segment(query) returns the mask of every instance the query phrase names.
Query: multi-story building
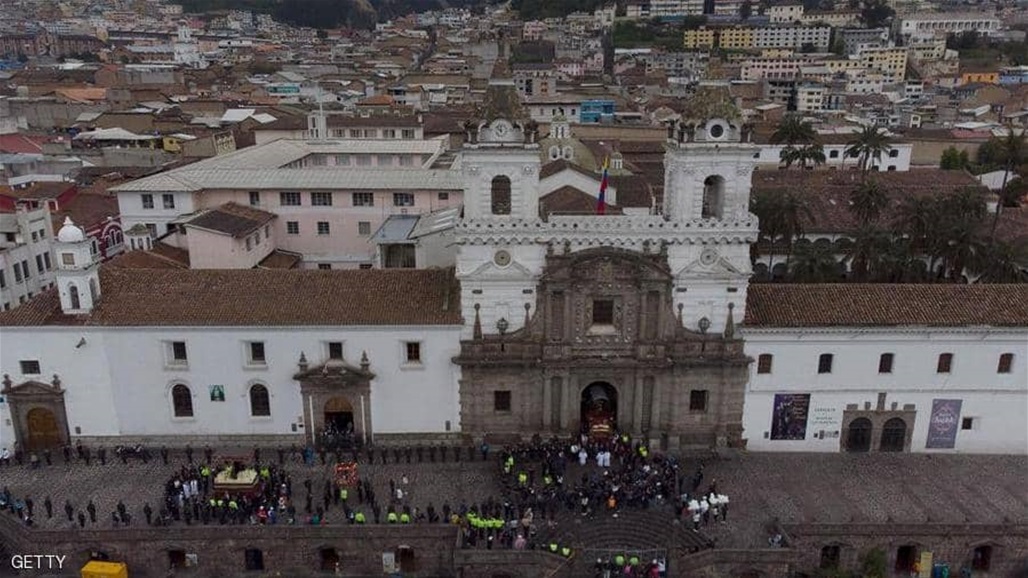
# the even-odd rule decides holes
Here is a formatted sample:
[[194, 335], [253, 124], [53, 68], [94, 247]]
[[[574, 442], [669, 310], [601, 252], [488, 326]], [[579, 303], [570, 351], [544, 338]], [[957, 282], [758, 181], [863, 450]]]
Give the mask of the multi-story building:
[[53, 232], [49, 207], [45, 204], [36, 208], [21, 205], [12, 211], [0, 211], [0, 306], [4, 310], [9, 310], [25, 303], [53, 285], [55, 263], [51, 244]]
[[868, 29], [864, 28], [847, 28], [836, 31], [841, 36], [845, 54], [849, 56], [856, 56], [862, 49], [869, 48], [878, 48], [887, 47], [889, 40], [889, 30], [885, 28]]
[[894, 26], [895, 32], [906, 40], [931, 38], [972, 31], [987, 36], [991, 36], [997, 33], [1001, 26], [1001, 21], [996, 16], [982, 13], [959, 14], [951, 13], [923, 13], [921, 14], [900, 16], [895, 19]]
[[755, 44], [756, 33], [754, 28], [746, 26], [735, 26], [731, 27], [720, 28], [716, 30], [716, 47], [727, 50], [738, 49], [747, 50], [753, 48]]
[[557, 76], [555, 67], [551, 64], [535, 63], [522, 63], [511, 66], [515, 85], [521, 98], [527, 98], [535, 96], [548, 96], [557, 94]]
[[804, 13], [804, 8], [802, 4], [795, 4], [786, 3], [769, 6], [767, 11], [771, 24], [792, 24], [800, 21]]
[[801, 82], [796, 87], [795, 110], [799, 112], [819, 112], [825, 110], [827, 89], [823, 84], [811, 82]]
[[867, 68], [881, 72], [886, 78], [888, 82], [901, 82], [905, 79], [908, 55], [908, 49], [903, 47], [895, 48], [866, 48], [860, 51], [858, 56], [862, 65]]
[[685, 30], [683, 37], [683, 47], [688, 50], [705, 49], [716, 47], [715, 40], [715, 30], [705, 27], [701, 27], [697, 29]]
[[650, 0], [649, 4], [650, 8], [649, 17], [654, 18], [680, 18], [686, 16], [700, 15], [703, 14], [704, 4], [704, 0]]
[[831, 28], [826, 26], [768, 26], [754, 29], [753, 47], [758, 49], [769, 48], [792, 48], [796, 49], [813, 48], [819, 51], [826, 51], [830, 45], [831, 35]]
[[[455, 174], [441, 157], [445, 150], [445, 138], [426, 140], [378, 140], [304, 141], [277, 140], [174, 169], [112, 188], [118, 199], [125, 231], [143, 225], [154, 239], [167, 237], [169, 243], [182, 246], [179, 228], [188, 225], [194, 212], [214, 210], [231, 203], [273, 214], [277, 219], [260, 222], [258, 228], [268, 226], [261, 239], [273, 238], [275, 248], [302, 255], [304, 267], [349, 267], [370, 266], [374, 260], [374, 248], [367, 240], [391, 214], [416, 214], [441, 209], [460, 203], [460, 187]], [[226, 220], [240, 212], [228, 208]], [[431, 168], [437, 160], [446, 168]], [[247, 234], [236, 240], [245, 246]], [[253, 251], [258, 240], [250, 239]]]

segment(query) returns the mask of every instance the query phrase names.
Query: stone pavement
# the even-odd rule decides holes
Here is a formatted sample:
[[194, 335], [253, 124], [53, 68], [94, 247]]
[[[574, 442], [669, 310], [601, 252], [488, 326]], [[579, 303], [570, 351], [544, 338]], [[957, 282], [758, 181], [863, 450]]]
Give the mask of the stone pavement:
[[[739, 453], [706, 460], [702, 490], [716, 479], [720, 493], [730, 495], [731, 503], [727, 524], [713, 524], [703, 529], [723, 547], [749, 548], [766, 546], [767, 528], [776, 517], [783, 523], [936, 523], [949, 522], [989, 524], [1011, 522], [1028, 523], [1028, 456], [986, 456], [923, 454], [815, 454]], [[162, 502], [163, 484], [185, 461], [184, 454], [173, 454], [168, 467], [158, 459], [145, 465], [130, 460], [128, 466], [109, 458], [107, 465], [76, 463], [65, 465], [59, 454], [53, 466], [0, 466], [0, 485], [7, 486], [17, 499], [31, 496], [35, 503], [35, 520], [40, 527], [69, 527], [63, 508], [66, 498], [80, 511], [91, 498], [97, 506], [98, 527], [110, 527], [110, 514], [121, 499], [134, 517], [133, 524], [145, 523], [142, 507], [148, 500], [156, 510]], [[499, 496], [496, 461], [453, 462], [451, 453], [447, 463], [393, 463], [358, 466], [362, 477], [371, 479], [381, 503], [388, 494], [388, 481], [409, 477], [405, 491], [411, 505], [423, 509], [431, 502], [439, 511], [446, 502], [453, 508]], [[325, 479], [331, 479], [331, 465], [307, 467], [294, 458], [286, 465], [293, 478], [294, 496], [304, 497], [303, 480], [312, 478], [316, 505]], [[687, 488], [698, 461], [686, 459], [681, 468]], [[249, 456], [253, 448], [229, 448], [216, 455]], [[54, 518], [47, 521], [42, 501], [49, 494], [54, 505]], [[651, 519], [656, 524], [673, 520], [669, 509]], [[331, 508], [328, 523], [341, 523], [341, 509]], [[600, 515], [595, 523], [618, 524], [616, 519]], [[278, 463], [273, 451], [264, 450], [264, 457]], [[197, 450], [193, 459], [202, 459], [202, 451]]]

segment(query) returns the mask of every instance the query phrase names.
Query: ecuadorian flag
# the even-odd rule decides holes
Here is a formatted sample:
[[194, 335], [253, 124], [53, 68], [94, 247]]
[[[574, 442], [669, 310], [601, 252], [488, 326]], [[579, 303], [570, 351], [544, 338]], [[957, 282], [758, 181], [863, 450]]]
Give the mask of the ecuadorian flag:
[[605, 195], [608, 184], [608, 176], [609, 158], [605, 158], [603, 165], [603, 169], [597, 204], [596, 214], [600, 215], [604, 215], [606, 206], [605, 199]]

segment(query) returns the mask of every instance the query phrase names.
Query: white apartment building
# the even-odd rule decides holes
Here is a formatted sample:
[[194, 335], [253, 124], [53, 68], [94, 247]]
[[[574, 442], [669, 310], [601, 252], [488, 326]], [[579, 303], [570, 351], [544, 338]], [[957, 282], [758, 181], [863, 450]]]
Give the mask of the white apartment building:
[[49, 209], [45, 205], [40, 208], [32, 210], [19, 206], [14, 213], [0, 213], [0, 306], [4, 310], [9, 310], [25, 303], [49, 287], [53, 285], [55, 264], [51, 246], [53, 231]]
[[831, 28], [826, 26], [770, 26], [766, 27], [759, 27], [754, 29], [754, 48], [789, 48], [800, 49], [807, 45], [813, 46], [821, 51], [829, 49], [831, 37]]
[[993, 36], [1000, 30], [1001, 24], [1000, 20], [994, 15], [979, 13], [960, 14], [948, 13], [907, 15], [897, 18], [895, 26], [899, 35], [907, 39], [925, 39], [972, 31], [988, 36]]
[[797, 86], [795, 95], [796, 109], [799, 112], [816, 112], [823, 111], [826, 106], [826, 99], [827, 89], [823, 84], [803, 82]]
[[804, 8], [802, 4], [781, 4], [771, 6], [766, 10], [772, 24], [791, 24], [801, 20], [804, 13]]
[[904, 47], [896, 47], [894, 48], [865, 48], [860, 51], [859, 58], [862, 66], [882, 73], [886, 78], [887, 82], [901, 82], [905, 79], [908, 56], [908, 49]]
[[704, 6], [703, 0], [650, 0], [650, 8], [649, 17], [664, 18], [670, 18], [697, 15], [702, 15]]

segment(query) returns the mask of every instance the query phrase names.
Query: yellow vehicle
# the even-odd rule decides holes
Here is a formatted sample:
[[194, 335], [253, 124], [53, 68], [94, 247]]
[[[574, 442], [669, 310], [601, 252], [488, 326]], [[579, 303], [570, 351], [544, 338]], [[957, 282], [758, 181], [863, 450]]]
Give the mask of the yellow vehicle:
[[113, 562], [93, 560], [87, 563], [81, 570], [81, 578], [129, 578], [128, 570], [126, 564], [122, 562]]

